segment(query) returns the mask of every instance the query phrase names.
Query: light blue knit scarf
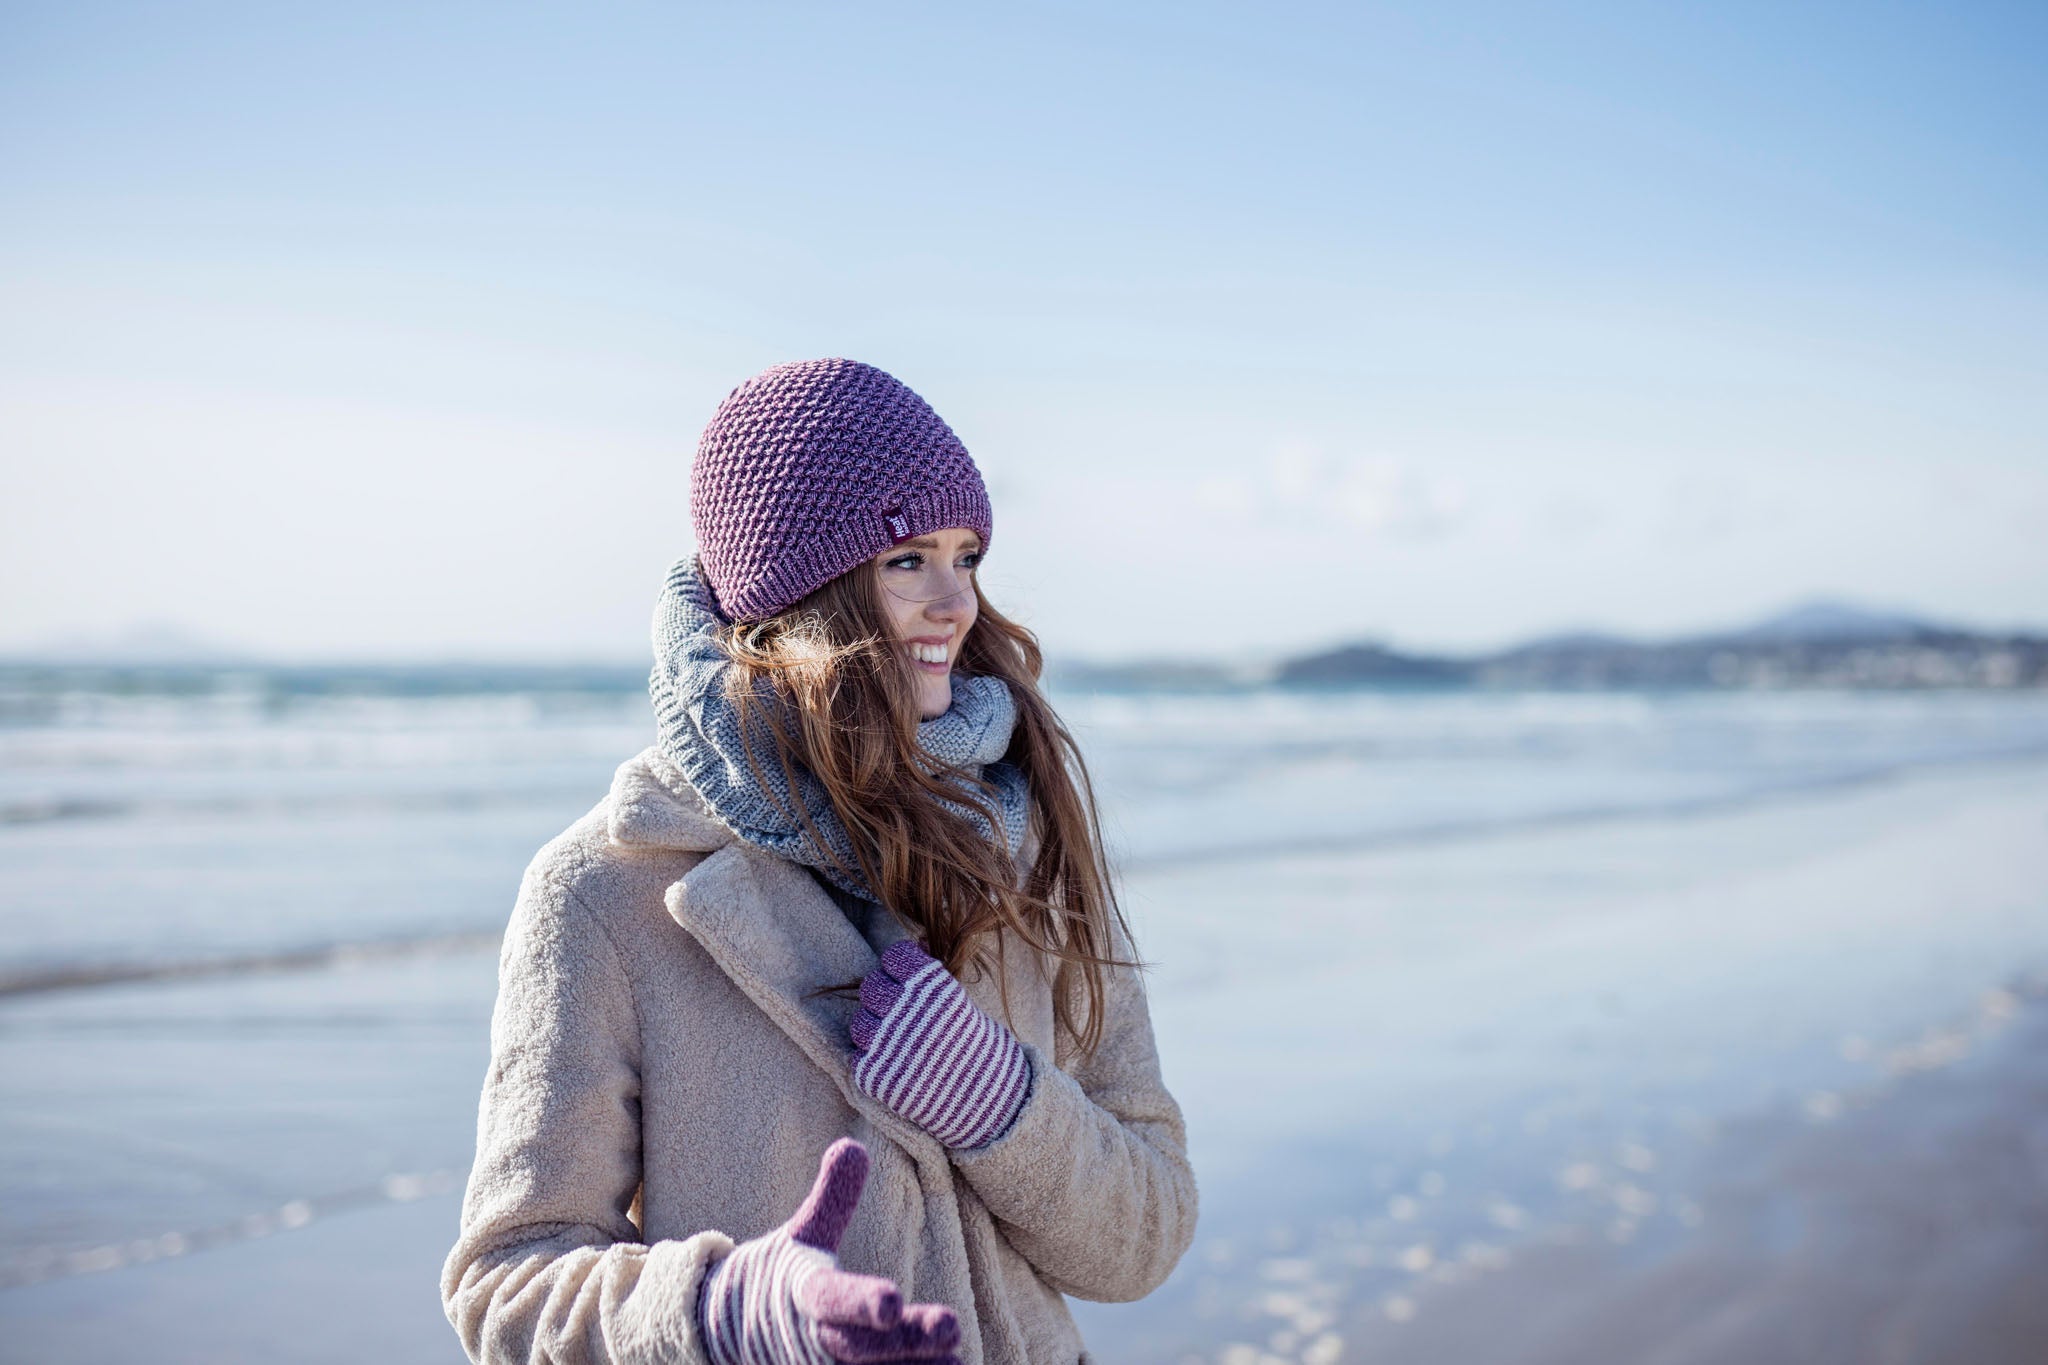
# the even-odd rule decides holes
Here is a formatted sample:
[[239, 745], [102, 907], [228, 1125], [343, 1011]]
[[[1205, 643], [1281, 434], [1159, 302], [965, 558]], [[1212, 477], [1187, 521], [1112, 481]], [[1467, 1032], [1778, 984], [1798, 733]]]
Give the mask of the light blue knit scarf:
[[[820, 871], [837, 886], [869, 901], [880, 901], [861, 879], [851, 840], [820, 782], [799, 767], [795, 803], [782, 767], [765, 736], [755, 738], [758, 777], [743, 747], [739, 719], [726, 691], [727, 671], [733, 666], [714, 635], [723, 623], [693, 555], [673, 565], [655, 611], [652, 633], [655, 661], [649, 680], [661, 752], [681, 770], [714, 814], [743, 840]], [[1003, 760], [1017, 718], [1014, 697], [1001, 678], [954, 673], [950, 709], [919, 726], [919, 746], [938, 763], [980, 778], [995, 787], [1009, 853], [1019, 855], [1027, 818], [1027, 784], [1022, 770]], [[989, 823], [971, 805], [946, 803], [991, 838]], [[799, 802], [830, 850], [819, 850], [795, 813]]]

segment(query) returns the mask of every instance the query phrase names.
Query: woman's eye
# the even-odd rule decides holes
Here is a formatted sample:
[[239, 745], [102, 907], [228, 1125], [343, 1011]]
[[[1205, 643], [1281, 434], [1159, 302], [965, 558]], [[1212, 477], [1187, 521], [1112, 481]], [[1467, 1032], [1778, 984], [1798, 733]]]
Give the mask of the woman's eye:
[[959, 567], [969, 570], [977, 568], [981, 562], [982, 556], [980, 552], [970, 552], [962, 556]]
[[891, 568], [914, 569], [922, 567], [922, 556], [916, 553], [907, 553], [885, 562], [886, 566]]

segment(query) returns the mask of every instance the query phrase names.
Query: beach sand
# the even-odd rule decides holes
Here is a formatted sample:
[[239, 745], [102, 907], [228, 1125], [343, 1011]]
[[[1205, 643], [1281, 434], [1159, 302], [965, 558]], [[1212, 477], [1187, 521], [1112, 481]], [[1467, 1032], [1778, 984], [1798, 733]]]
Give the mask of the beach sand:
[[[1138, 1305], [1075, 1305], [1103, 1362], [1571, 1361], [2036, 1361], [2048, 1358], [2048, 1001], [2048, 766], [1972, 765], [1699, 816], [1627, 819], [1149, 874], [1133, 883], [1167, 1076], [1186, 1105], [1205, 1209], [1197, 1243], [1165, 1289]], [[0, 1216], [0, 1360], [458, 1362], [462, 1354], [438, 1307], [436, 1277], [454, 1230], [486, 1053], [494, 955], [473, 950], [317, 971], [118, 985], [0, 1001], [0, 1154], [9, 1195]]]
[[1831, 1120], [1776, 1117], [1731, 1127], [1704, 1175], [1700, 1230], [1649, 1255], [1593, 1239], [1531, 1248], [1497, 1271], [1460, 1269], [1413, 1292], [1390, 1321], [1385, 1304], [1356, 1306], [1345, 1318], [1343, 1359], [1397, 1364], [1562, 1365], [1593, 1360], [1685, 1365], [2016, 1365], [2048, 1359], [2048, 1005], [2038, 987], [1997, 1042], [1968, 1061], [1915, 1074], [1868, 1104], [1851, 1095]]

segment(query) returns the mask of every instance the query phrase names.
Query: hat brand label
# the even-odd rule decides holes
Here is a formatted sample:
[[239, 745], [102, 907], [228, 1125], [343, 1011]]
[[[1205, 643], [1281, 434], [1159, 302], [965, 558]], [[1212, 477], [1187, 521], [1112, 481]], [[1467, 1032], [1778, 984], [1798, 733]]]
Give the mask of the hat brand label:
[[899, 507], [886, 510], [882, 515], [892, 539], [892, 544], [900, 543], [910, 537], [910, 529], [907, 517]]

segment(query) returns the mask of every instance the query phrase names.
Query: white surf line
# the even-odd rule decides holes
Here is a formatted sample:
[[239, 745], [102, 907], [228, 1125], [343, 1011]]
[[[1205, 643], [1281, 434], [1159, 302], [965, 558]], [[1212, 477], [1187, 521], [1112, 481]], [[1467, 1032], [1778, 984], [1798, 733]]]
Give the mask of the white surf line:
[[0, 1263], [0, 1290], [149, 1263], [306, 1227], [317, 1219], [352, 1210], [412, 1201], [457, 1188], [466, 1178], [466, 1170], [439, 1169], [423, 1172], [393, 1173], [372, 1185], [301, 1199], [246, 1215], [231, 1222], [191, 1231], [176, 1231], [83, 1249], [40, 1247], [14, 1254]]
[[443, 953], [455, 953], [497, 946], [502, 940], [502, 930], [479, 930], [330, 944], [256, 954], [148, 962], [87, 963], [0, 971], [0, 998], [135, 982], [172, 980], [317, 969]]

